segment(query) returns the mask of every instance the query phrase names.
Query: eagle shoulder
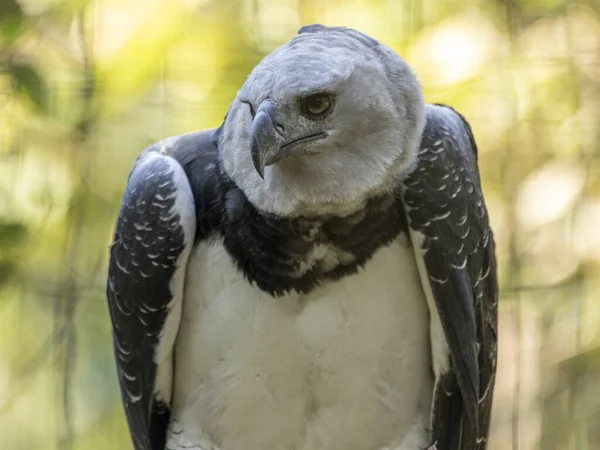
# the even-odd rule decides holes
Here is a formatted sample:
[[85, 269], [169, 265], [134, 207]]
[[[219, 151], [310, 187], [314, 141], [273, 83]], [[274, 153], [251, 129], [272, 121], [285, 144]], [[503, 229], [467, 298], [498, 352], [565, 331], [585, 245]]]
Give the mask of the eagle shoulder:
[[[213, 218], [204, 213], [203, 205], [210, 202], [215, 189], [209, 189], [216, 167], [216, 153], [211, 145], [211, 130], [170, 138], [148, 147], [137, 160], [129, 177], [123, 198], [110, 251], [107, 287], [107, 297], [113, 330], [113, 342], [122, 398], [135, 450], [160, 450], [164, 448], [169, 419], [173, 386], [173, 349], [180, 323], [187, 260], [196, 239], [207, 233]], [[200, 163], [205, 169], [197, 170]], [[211, 160], [215, 169], [209, 167]]]
[[403, 200], [411, 235], [416, 243], [415, 252], [432, 312], [432, 350], [436, 381], [432, 419], [434, 441], [439, 441], [438, 448], [459, 449], [483, 449], [487, 438], [496, 365], [497, 339], [497, 306], [498, 292], [494, 241], [482, 192], [477, 164], [477, 149], [471, 129], [464, 117], [452, 109], [441, 105], [427, 105], [427, 119], [419, 152], [417, 165], [404, 182]]

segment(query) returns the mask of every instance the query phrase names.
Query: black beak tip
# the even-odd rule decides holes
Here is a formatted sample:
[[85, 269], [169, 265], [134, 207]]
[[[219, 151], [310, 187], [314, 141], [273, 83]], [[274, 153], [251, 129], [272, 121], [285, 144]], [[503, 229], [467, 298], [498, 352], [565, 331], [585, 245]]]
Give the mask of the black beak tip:
[[255, 169], [258, 174], [261, 178], [262, 179], [264, 179], [264, 164], [262, 160], [261, 155], [256, 145], [253, 145], [251, 155], [252, 153], [252, 162]]

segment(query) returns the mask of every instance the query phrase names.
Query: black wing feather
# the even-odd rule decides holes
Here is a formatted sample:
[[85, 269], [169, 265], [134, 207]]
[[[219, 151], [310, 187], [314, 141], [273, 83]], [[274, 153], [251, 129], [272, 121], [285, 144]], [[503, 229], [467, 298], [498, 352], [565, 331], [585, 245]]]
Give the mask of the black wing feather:
[[463, 117], [450, 108], [439, 105], [427, 107], [427, 120], [420, 149], [418, 165], [405, 181], [404, 201], [412, 230], [422, 233], [425, 269], [450, 351], [450, 368], [437, 380], [432, 417], [432, 438], [438, 450], [481, 450], [485, 448], [489, 431], [490, 413], [496, 366], [497, 340], [497, 306], [498, 294], [494, 240], [489, 223], [479, 179], [475, 141], [469, 125]]
[[172, 168], [164, 157], [153, 157], [154, 149], [145, 151], [138, 159], [129, 179], [123, 200], [110, 253], [107, 289], [107, 296], [113, 327], [113, 341], [122, 398], [135, 450], [164, 450], [170, 412], [167, 398], [164, 403], [154, 395], [157, 366], [154, 359], [161, 333], [167, 317], [167, 308], [173, 297], [169, 286], [176, 269], [176, 262], [185, 245], [185, 236], [179, 215], [172, 212], [175, 203], [177, 187], [174, 182]]

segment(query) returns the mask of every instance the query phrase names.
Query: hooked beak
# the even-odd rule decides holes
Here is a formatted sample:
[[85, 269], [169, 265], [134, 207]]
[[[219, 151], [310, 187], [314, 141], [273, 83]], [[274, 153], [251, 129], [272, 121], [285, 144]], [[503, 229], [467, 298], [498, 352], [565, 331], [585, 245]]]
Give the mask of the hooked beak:
[[252, 124], [251, 135], [251, 154], [254, 167], [261, 178], [264, 178], [264, 167], [271, 165], [277, 162], [282, 156], [280, 150], [284, 142], [284, 138], [278, 131], [275, 124], [276, 116], [276, 106], [274, 102], [267, 100], [260, 105], [257, 111]]
[[319, 132], [297, 136], [289, 136], [287, 129], [284, 133], [284, 127], [277, 123], [277, 105], [271, 100], [265, 100], [259, 107], [253, 120], [251, 130], [251, 151], [252, 161], [255, 169], [261, 178], [264, 178], [264, 168], [273, 164], [289, 156], [299, 153], [311, 153], [311, 147], [306, 145], [310, 142], [322, 139], [327, 136], [327, 132]]

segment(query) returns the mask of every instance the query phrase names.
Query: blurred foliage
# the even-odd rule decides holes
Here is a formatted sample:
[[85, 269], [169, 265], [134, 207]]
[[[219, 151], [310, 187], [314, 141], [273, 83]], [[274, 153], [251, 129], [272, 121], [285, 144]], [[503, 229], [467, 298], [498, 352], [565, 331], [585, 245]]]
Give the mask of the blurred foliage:
[[168, 136], [219, 125], [232, 98], [253, 66], [277, 46], [288, 40], [305, 23], [352, 26], [375, 36], [398, 51], [417, 70], [429, 102], [449, 103], [463, 113], [472, 124], [480, 149], [479, 160], [486, 197], [498, 243], [502, 293], [500, 317], [500, 358], [490, 449], [600, 449], [600, 308], [596, 300], [600, 284], [600, 4], [595, 0], [265, 0], [0, 0], [0, 433], [3, 449], [131, 449], [118, 392], [104, 289], [107, 249], [127, 176], [137, 155], [147, 144]]

